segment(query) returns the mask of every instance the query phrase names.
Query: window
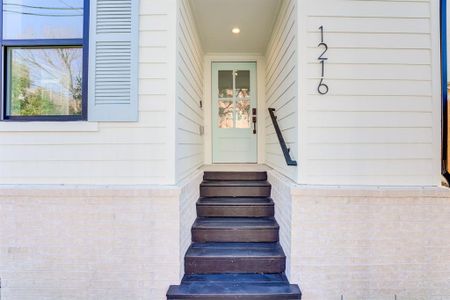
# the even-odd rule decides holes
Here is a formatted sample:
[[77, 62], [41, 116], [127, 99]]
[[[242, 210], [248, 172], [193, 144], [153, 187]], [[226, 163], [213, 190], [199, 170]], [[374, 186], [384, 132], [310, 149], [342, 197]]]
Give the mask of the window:
[[1, 60], [3, 68], [2, 85], [2, 120], [46, 121], [55, 120], [85, 120], [87, 116], [87, 92], [88, 32], [89, 0], [0, 0], [2, 7], [1, 47], [2, 46]]

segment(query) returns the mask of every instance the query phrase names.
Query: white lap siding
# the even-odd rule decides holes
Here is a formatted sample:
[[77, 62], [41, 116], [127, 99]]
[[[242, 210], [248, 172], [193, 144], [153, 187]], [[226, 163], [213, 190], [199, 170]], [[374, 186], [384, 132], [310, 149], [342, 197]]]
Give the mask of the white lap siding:
[[287, 165], [270, 117], [267, 108], [276, 108], [275, 112], [280, 128], [288, 147], [291, 149], [290, 153], [294, 160], [298, 158], [298, 114], [297, 97], [298, 93], [297, 82], [298, 75], [297, 70], [297, 56], [296, 1], [290, 0], [284, 0], [280, 9], [280, 12], [266, 52], [266, 71], [265, 78], [266, 100], [265, 122], [266, 126], [265, 151], [266, 163], [275, 169], [294, 180], [297, 180], [297, 168]]
[[[299, 67], [301, 81], [299, 85], [301, 109], [300, 124], [301, 155], [300, 182], [311, 184], [380, 185], [439, 185], [440, 106], [439, 85], [439, 9], [436, 1], [379, 1], [357, 0], [320, 0], [299, 2], [299, 58], [302, 63]], [[317, 47], [321, 40], [319, 26], [324, 27], [324, 42], [330, 47], [324, 56], [328, 58], [325, 64], [325, 82], [329, 87], [329, 93], [322, 96], [316, 91], [321, 75], [321, 67], [318, 58], [324, 49]]]
[[176, 180], [178, 181], [189, 175], [196, 169], [202, 165], [204, 161], [203, 142], [203, 136], [201, 135], [200, 128], [203, 124], [203, 111], [200, 107], [200, 102], [203, 97], [203, 53], [192, 12], [188, 0], [178, 0], [178, 7], [177, 36], [177, 70], [176, 123]]
[[[45, 124], [45, 130], [39, 130], [40, 126], [21, 124], [0, 124], [0, 184], [172, 184], [174, 180], [173, 125], [174, 121], [173, 106], [174, 91], [169, 87], [174, 85], [175, 72], [171, 72], [175, 62], [175, 42], [168, 37], [175, 36], [175, 28], [171, 24], [175, 18], [175, 0], [148, 0], [140, 2], [140, 34], [139, 43], [140, 47], [139, 66], [139, 122], [123, 122], [119, 123], [107, 122], [98, 123], [98, 131], [83, 131], [83, 126], [52, 123]], [[64, 131], [61, 127], [70, 128]]]

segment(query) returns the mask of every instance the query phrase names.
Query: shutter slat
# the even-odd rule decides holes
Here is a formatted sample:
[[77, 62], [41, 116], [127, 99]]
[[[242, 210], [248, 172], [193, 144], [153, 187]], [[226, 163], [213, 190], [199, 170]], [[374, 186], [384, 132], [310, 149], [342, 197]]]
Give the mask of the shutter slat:
[[96, 121], [137, 121], [138, 115], [138, 43], [139, 5], [137, 0], [92, 0], [91, 6], [90, 51], [89, 84], [89, 120]]

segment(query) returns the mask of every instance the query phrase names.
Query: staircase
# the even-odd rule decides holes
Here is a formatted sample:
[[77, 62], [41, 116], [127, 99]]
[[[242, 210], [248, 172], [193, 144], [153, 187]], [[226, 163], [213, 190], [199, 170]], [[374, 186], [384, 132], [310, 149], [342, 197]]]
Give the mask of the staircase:
[[203, 181], [200, 186], [200, 198], [197, 203], [197, 218], [192, 227], [192, 243], [185, 256], [185, 274], [180, 285], [170, 287], [167, 293], [167, 299], [208, 299], [212, 300], [239, 299], [271, 300], [282, 299], [301, 299], [301, 293], [297, 285], [291, 285], [284, 274], [286, 258], [279, 241], [279, 226], [274, 218], [274, 203], [270, 197], [271, 186], [267, 181], [267, 172], [205, 172]]

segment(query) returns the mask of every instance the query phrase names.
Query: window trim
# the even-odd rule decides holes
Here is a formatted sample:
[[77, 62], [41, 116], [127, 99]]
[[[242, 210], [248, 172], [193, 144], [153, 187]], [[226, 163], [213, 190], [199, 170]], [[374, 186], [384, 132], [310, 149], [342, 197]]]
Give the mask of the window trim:
[[[0, 46], [1, 50], [0, 57], [1, 80], [0, 85], [0, 121], [82, 121], [88, 120], [88, 81], [89, 59], [89, 28], [90, 6], [90, 0], [83, 0], [84, 9], [83, 10], [83, 39], [15, 39], [13, 40], [9, 39], [3, 40], [3, 4], [4, 0], [0, 0]], [[33, 116], [8, 116], [6, 112], [7, 98], [7, 90], [6, 86], [7, 78], [7, 63], [6, 65], [8, 47], [23, 47], [38, 48], [47, 46], [69, 46], [77, 46], [82, 47], [82, 111], [81, 115]]]
[[446, 162], [449, 158], [447, 156], [448, 146], [448, 127], [449, 123], [448, 116], [448, 92], [447, 88], [448, 80], [447, 59], [448, 61], [447, 52], [448, 47], [447, 34], [447, 0], [440, 0], [440, 27], [441, 69], [441, 98], [442, 108], [441, 112], [442, 120], [442, 129], [441, 142], [442, 140], [441, 148], [442, 174], [450, 181], [450, 176], [449, 171], [446, 166]]

